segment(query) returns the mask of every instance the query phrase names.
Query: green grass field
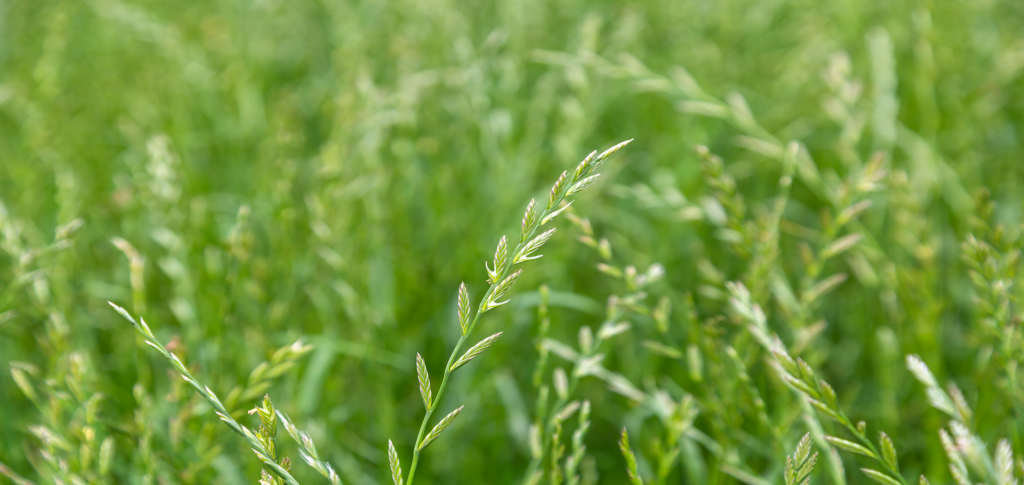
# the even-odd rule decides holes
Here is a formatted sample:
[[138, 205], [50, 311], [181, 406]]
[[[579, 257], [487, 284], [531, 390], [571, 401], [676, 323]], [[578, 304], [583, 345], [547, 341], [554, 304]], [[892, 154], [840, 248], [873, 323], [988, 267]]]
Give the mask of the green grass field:
[[1024, 191], [1024, 2], [1012, 0], [873, 2], [862, 0], [508, 1], [0, 0], [0, 483], [29, 484], [463, 484], [884, 484], [1014, 485], [1024, 478], [1024, 281], [1019, 273]]

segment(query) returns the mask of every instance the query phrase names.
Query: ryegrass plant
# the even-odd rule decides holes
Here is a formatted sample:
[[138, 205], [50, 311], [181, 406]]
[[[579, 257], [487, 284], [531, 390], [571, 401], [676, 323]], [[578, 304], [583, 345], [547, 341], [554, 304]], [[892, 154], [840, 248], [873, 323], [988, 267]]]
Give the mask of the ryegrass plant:
[[[416, 354], [416, 367], [420, 393], [426, 412], [417, 437], [407, 478], [403, 479], [398, 455], [389, 440], [389, 458], [394, 485], [413, 484], [421, 452], [447, 429], [463, 410], [464, 406], [459, 407], [440, 420], [429, 432], [424, 433], [445, 391], [451, 373], [476, 357], [489, 347], [501, 336], [499, 332], [478, 342], [456, 359], [462, 346], [466, 342], [483, 313], [505, 304], [510, 300], [501, 301], [522, 273], [522, 268], [512, 272], [514, 266], [543, 256], [535, 253], [554, 235], [554, 227], [538, 234], [539, 229], [567, 209], [573, 202], [563, 200], [589, 187], [601, 175], [596, 171], [615, 153], [632, 140], [614, 146], [599, 154], [594, 150], [571, 173], [564, 171], [549, 191], [547, 202], [538, 208], [535, 198], [530, 201], [521, 222], [519, 242], [510, 254], [505, 235], [499, 240], [492, 267], [487, 265], [489, 287], [474, 311], [470, 307], [467, 285], [459, 286], [457, 307], [461, 337], [448, 360], [437, 395], [433, 395], [426, 363], [420, 354]], [[137, 321], [124, 309], [112, 303], [112, 307], [132, 324], [147, 344], [156, 349], [171, 363], [184, 380], [212, 405], [218, 417], [231, 429], [246, 439], [253, 452], [274, 476], [263, 469], [261, 485], [299, 484], [290, 473], [290, 460], [285, 457], [278, 458], [275, 438], [278, 418], [291, 437], [300, 444], [300, 453], [304, 461], [334, 484], [341, 484], [340, 478], [330, 464], [321, 460], [309, 435], [297, 429], [285, 415], [275, 410], [269, 396], [264, 396], [262, 406], [254, 408], [248, 414], [258, 414], [262, 424], [258, 430], [248, 429], [235, 421], [233, 408], [237, 402], [250, 400], [267, 389], [272, 379], [283, 374], [293, 366], [296, 360], [312, 349], [300, 341], [279, 350], [267, 361], [260, 364], [252, 371], [245, 386], [236, 387], [228, 395], [226, 406], [210, 388], [199, 383], [180, 359], [158, 342], [147, 324], [141, 318]], [[590, 405], [585, 402], [580, 413], [580, 427], [574, 435], [572, 453], [565, 465], [565, 474], [571, 484], [580, 480], [575, 473], [585, 448], [582, 442], [587, 428]], [[133, 281], [136, 255], [131, 245], [121, 240], [114, 243], [133, 260]], [[561, 476], [559, 453], [552, 454], [553, 476]], [[557, 430], [553, 439], [557, 449], [561, 450]], [[23, 376], [17, 368], [14, 376]], [[567, 396], [567, 390], [559, 393]]]
[[[1024, 54], [1020, 2], [717, 1], [459, 3], [442, 1], [310, 2], [215, 0], [185, 6], [161, 0], [7, 1], [0, 10], [0, 363], [11, 377], [0, 380], [0, 484], [290, 484], [274, 465], [300, 483], [503, 483], [900, 484], [914, 482], [1016, 484], [1024, 439], [1020, 259]], [[623, 134], [637, 137], [627, 163], [605, 165], [603, 181], [569, 170], [556, 182], [556, 196], [534, 193], [586, 146]], [[151, 333], [125, 332], [106, 300], [157, 323]], [[192, 382], [147, 349], [146, 340], [178, 359]], [[506, 218], [534, 198], [528, 230]], [[558, 210], [571, 223], [553, 235], [543, 219]], [[217, 424], [219, 411], [244, 442]], [[581, 244], [543, 244], [571, 234]]]
[[[262, 424], [258, 433], [239, 424], [231, 415], [232, 414], [210, 388], [199, 383], [177, 356], [167, 350], [164, 345], [158, 342], [147, 324], [141, 318], [137, 321], [124, 309], [110, 302], [112, 307], [134, 326], [138, 333], [142, 335], [146, 344], [154, 348], [169, 361], [184, 380], [213, 407], [218, 417], [234, 432], [245, 438], [254, 453], [273, 473], [290, 485], [298, 485], [298, 481], [289, 474], [290, 463], [285, 457], [278, 461], [274, 441], [276, 433], [276, 416], [269, 398], [265, 398], [260, 416]], [[286, 420], [285, 425], [290, 433], [294, 430]], [[297, 435], [292, 435], [298, 439]]]
[[[445, 392], [451, 373], [487, 349], [502, 335], [500, 331], [478, 342], [459, 356], [460, 349], [467, 341], [483, 313], [505, 304], [510, 300], [501, 301], [522, 273], [522, 269], [512, 271], [517, 264], [542, 257], [535, 254], [555, 233], [554, 227], [538, 235], [539, 229], [568, 208], [573, 201], [564, 202], [565, 198], [573, 195], [590, 186], [600, 175], [597, 171], [609, 157], [633, 140], [627, 140], [599, 153], [595, 151], [584, 158], [572, 172], [563, 171], [548, 193], [547, 201], [538, 206], [536, 199], [530, 199], [520, 223], [520, 233], [517, 245], [509, 252], [507, 236], [502, 236], [497, 245], [492, 265], [485, 265], [490, 286], [484, 293], [475, 309], [470, 307], [467, 284], [461, 283], [458, 292], [458, 317], [461, 335], [448, 360], [436, 396], [432, 394], [428, 370], [420, 354], [416, 354], [416, 366], [420, 392], [426, 411], [415, 442], [411, 463], [405, 484], [413, 485], [421, 451], [437, 438], [452, 423], [462, 410], [462, 405], [443, 418], [427, 433], [427, 427]], [[399, 459], [395, 457], [393, 468], [398, 469]], [[395, 485], [402, 485], [401, 480], [395, 480]]]

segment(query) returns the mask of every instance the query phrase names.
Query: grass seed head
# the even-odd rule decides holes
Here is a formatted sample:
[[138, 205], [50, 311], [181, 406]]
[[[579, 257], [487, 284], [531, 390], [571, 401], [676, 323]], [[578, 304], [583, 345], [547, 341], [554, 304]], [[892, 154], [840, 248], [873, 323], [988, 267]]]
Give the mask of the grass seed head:
[[432, 393], [429, 375], [425, 362], [421, 355], [417, 352], [416, 357], [416, 367], [420, 393], [426, 409], [430, 409], [432, 404]]
[[436, 425], [431, 430], [424, 438], [418, 447], [418, 451], [425, 448], [436, 439], [448, 427], [449, 427], [462, 411], [465, 406], [461, 406], [446, 416]]
[[458, 295], [458, 316], [462, 335], [466, 335], [470, 324], [470, 314], [471, 310], [469, 301], [468, 290], [464, 282], [460, 284]]
[[490, 346], [501, 336], [503, 332], [499, 332], [486, 338], [475, 345], [468, 350], [451, 366], [450, 371], [453, 371], [467, 363], [485, 350]]

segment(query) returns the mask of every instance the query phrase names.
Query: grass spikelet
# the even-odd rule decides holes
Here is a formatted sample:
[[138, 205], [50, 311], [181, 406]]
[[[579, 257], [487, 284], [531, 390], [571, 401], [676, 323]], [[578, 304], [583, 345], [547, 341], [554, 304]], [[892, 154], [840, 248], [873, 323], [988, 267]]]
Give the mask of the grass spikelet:
[[908, 355], [906, 358], [907, 367], [916, 378], [924, 385], [930, 404], [937, 409], [958, 420], [964, 421], [968, 418], [962, 415], [954, 405], [952, 398], [941, 388], [928, 367], [917, 355]]
[[597, 155], [597, 151], [593, 151], [582, 160], [577, 166], [572, 179], [574, 182], [586, 177], [588, 173], [592, 172], [594, 169], [592, 166], [593, 162]]
[[570, 196], [575, 194], [589, 187], [600, 178], [600, 174], [596, 174], [587, 177], [577, 182], [570, 187], [566, 193], [566, 196]]
[[[940, 442], [949, 462], [949, 466], [954, 478], [961, 477], [965, 478], [968, 472], [963, 459], [955, 444], [947, 431], [943, 429], [939, 431]], [[957, 483], [961, 483], [961, 479], [957, 479]]]
[[[464, 282], [460, 284], [458, 295], [458, 315], [461, 331], [462, 329], [462, 336], [467, 334], [469, 326], [470, 312], [471, 312], [468, 294], [468, 290]], [[497, 262], [496, 263], [496, 267], [498, 267]]]
[[552, 381], [558, 397], [565, 400], [568, 397], [569, 387], [568, 377], [564, 369], [560, 368], [556, 368], [554, 372]]
[[571, 205], [574, 201], [569, 201], [571, 202], [564, 203], [559, 209], [552, 211], [542, 218], [541, 223], [542, 226], [545, 225], [563, 212], [569, 209]]
[[587, 157], [580, 165], [577, 169], [574, 175], [573, 182], [578, 183], [602, 166], [609, 157], [633, 141], [633, 139], [629, 139], [611, 147], [595, 157]]
[[521, 223], [521, 234], [520, 243], [525, 242], [535, 228], [537, 221], [536, 204], [535, 199], [531, 199], [524, 213]]
[[416, 364], [417, 376], [419, 384], [420, 393], [426, 409], [430, 409], [432, 402], [432, 393], [429, 375], [425, 362], [421, 355], [417, 352], [416, 359]]
[[11, 365], [11, 374], [15, 383], [26, 397], [31, 401], [37, 402], [39, 398], [33, 385], [32, 380], [29, 376], [38, 372], [33, 365], [14, 361]]
[[642, 485], [643, 481], [639, 474], [636, 458], [630, 446], [628, 434], [625, 428], [623, 428], [619, 442], [619, 447], [622, 454], [626, 461], [627, 470], [630, 480], [633, 485]]
[[881, 445], [882, 457], [882, 461], [889, 469], [897, 471], [899, 470], [897, 452], [896, 454], [895, 446], [890, 438], [883, 432], [879, 432], [879, 441]]
[[547, 210], [550, 211], [563, 196], [571, 195], [571, 193], [562, 194], [566, 187], [568, 171], [563, 171], [561, 175], [552, 187], [549, 193], [549, 201], [547, 206]]
[[900, 485], [900, 482], [892, 478], [888, 475], [879, 471], [871, 469], [866, 468], [862, 468], [861, 471], [871, 479], [876, 482], [883, 485]]
[[388, 440], [388, 455], [392, 478], [394, 485], [403, 485], [404, 481], [398, 455], [396, 450], [391, 440]]
[[417, 450], [422, 450], [435, 440], [446, 428], [450, 426], [455, 419], [463, 410], [464, 406], [460, 406], [446, 416], [436, 425], [430, 431], [423, 439], [417, 448]]
[[531, 240], [518, 252], [513, 260], [513, 265], [523, 262], [538, 259], [543, 255], [531, 255], [547, 242], [558, 228], [553, 228], [537, 236]]
[[862, 446], [852, 442], [831, 436], [825, 436], [824, 439], [834, 446], [843, 450], [863, 455], [872, 458], [876, 458], [873, 452]]
[[919, 381], [929, 387], [939, 387], [938, 383], [928, 367], [918, 355], [908, 355], [906, 358], [906, 364], [908, 368]]
[[521, 274], [523, 270], [518, 270], [503, 280], [490, 292], [482, 306], [480, 312], [485, 312], [502, 305], [508, 303], [508, 300], [504, 301], [499, 301], [512, 286]]
[[486, 338], [469, 349], [450, 367], [450, 371], [453, 371], [464, 365], [481, 353], [494, 343], [502, 334], [504, 332], [499, 332]]
[[493, 263], [493, 269], [485, 264], [485, 268], [488, 274], [488, 282], [493, 285], [502, 277], [506, 267], [508, 247], [507, 246], [507, 238], [502, 236], [496, 247]]
[[853, 248], [863, 239], [863, 235], [859, 233], [854, 233], [837, 239], [828, 245], [820, 252], [819, 257], [824, 261], [841, 254]]
[[1017, 481], [1014, 474], [1014, 458], [1012, 448], [1008, 440], [1003, 439], [998, 442], [994, 455], [994, 465], [996, 476], [995, 478], [997, 485], [1016, 485]]

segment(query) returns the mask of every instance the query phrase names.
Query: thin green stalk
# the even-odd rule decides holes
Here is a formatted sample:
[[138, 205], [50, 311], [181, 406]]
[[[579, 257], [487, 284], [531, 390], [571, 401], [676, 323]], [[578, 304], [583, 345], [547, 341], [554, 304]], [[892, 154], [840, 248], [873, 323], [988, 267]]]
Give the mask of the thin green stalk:
[[199, 383], [187, 369], [181, 360], [166, 349], [164, 345], [158, 342], [149, 327], [141, 318], [137, 321], [125, 310], [111, 302], [108, 302], [114, 309], [133, 325], [139, 334], [144, 338], [146, 343], [155, 349], [168, 360], [185, 381], [211, 404], [219, 418], [233, 431], [244, 438], [258, 458], [275, 474], [286, 481], [287, 485], [299, 485], [298, 481], [284, 468], [271, 458], [272, 454], [266, 445], [261, 442], [254, 433], [245, 428], [234, 419], [216, 395], [210, 388]]
[[[536, 198], [531, 202], [524, 217], [519, 243], [504, 261], [499, 262], [496, 257], [494, 272], [490, 280], [491, 284], [476, 307], [470, 324], [466, 327], [448, 359], [437, 395], [430, 401], [418, 432], [412, 462], [405, 485], [413, 485], [426, 429], [432, 415], [441, 401], [455, 362], [461, 348], [479, 321], [481, 314], [491, 309], [488, 305], [492, 295], [498, 287], [504, 284], [512, 267], [517, 264], [540, 256], [529, 257], [529, 253], [540, 247], [535, 244], [534, 238], [539, 229], [551, 218], [563, 211], [567, 206], [559, 207], [566, 197], [586, 188], [600, 175], [593, 173], [607, 158], [633, 140], [628, 140], [612, 147], [598, 155], [596, 151], [587, 156], [573, 172], [565, 171], [551, 189], [548, 202], [541, 206], [545, 208], [539, 215], [534, 212]], [[520, 260], [520, 252], [525, 250], [524, 259]]]
[[[481, 309], [495, 289], [500, 284], [501, 280], [495, 279], [483, 296], [474, 311], [474, 315], [468, 328], [456, 344], [447, 362], [442, 381], [437, 393], [427, 410], [418, 432], [415, 449], [406, 484], [412, 485], [417, 467], [421, 450], [420, 445], [431, 417], [440, 402], [445, 390], [452, 371], [452, 365], [457, 357], [462, 346], [475, 327], [482, 313]], [[532, 231], [519, 243], [511, 254], [516, 255], [534, 235], [542, 224], [536, 224]], [[514, 264], [514, 258], [510, 258], [499, 274], [504, 275], [509, 271]], [[547, 209], [538, 220], [543, 220], [551, 211]]]
[[[421, 451], [420, 444], [422, 440], [428, 424], [433, 413], [436, 409], [446, 388], [451, 372], [451, 367], [461, 347], [476, 324], [480, 315], [479, 304], [468, 332], [459, 339], [446, 365], [443, 378], [437, 394], [430, 406], [427, 410], [420, 426], [416, 440], [416, 448], [414, 452], [413, 458], [406, 484], [412, 485], [413, 483]], [[485, 297], [489, 296], [496, 284], [492, 284]]]
[[[549, 410], [547, 418], [544, 423], [542, 446], [542, 451], [539, 457], [531, 458], [531, 461], [524, 476], [524, 483], [527, 483], [537, 471], [549, 449], [553, 433], [553, 425], [556, 417], [568, 402], [570, 398], [574, 393], [582, 376], [581, 376], [574, 371], [567, 387], [568, 391], [564, 397], [559, 397], [555, 403]], [[599, 332], [596, 340], [588, 353], [581, 355], [579, 360], [583, 360], [591, 357], [596, 354], [599, 349], [606, 339], [602, 337]]]
[[565, 398], [559, 398], [551, 408], [545, 422], [544, 431], [544, 436], [542, 442], [542, 447], [541, 458], [533, 458], [530, 463], [526, 472], [524, 481], [528, 481], [536, 472], [543, 461], [543, 457], [548, 453], [553, 436], [555, 419], [558, 414], [565, 406], [569, 401], [569, 397], [573, 395], [581, 378], [574, 373], [569, 382], [568, 391]]

